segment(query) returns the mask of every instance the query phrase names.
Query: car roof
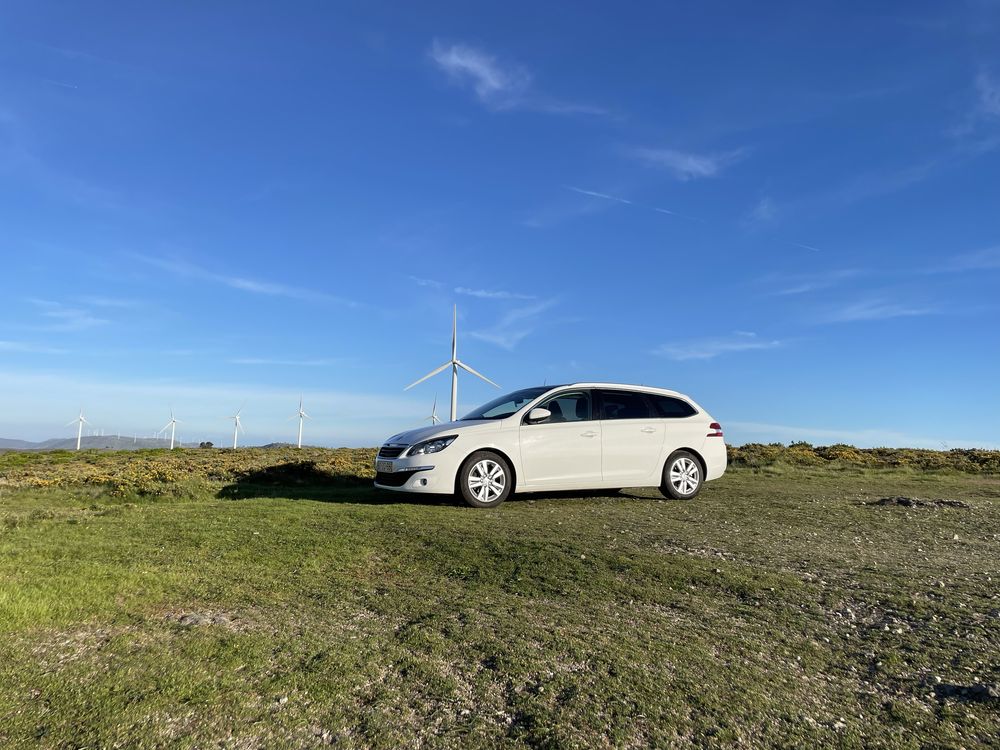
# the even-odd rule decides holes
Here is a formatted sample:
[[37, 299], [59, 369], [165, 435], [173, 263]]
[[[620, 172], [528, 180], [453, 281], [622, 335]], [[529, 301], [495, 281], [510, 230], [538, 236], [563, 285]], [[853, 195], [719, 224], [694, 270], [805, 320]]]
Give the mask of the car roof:
[[608, 382], [587, 381], [551, 386], [550, 389], [573, 387], [578, 388], [600, 388], [630, 390], [648, 392], [685, 398], [689, 400], [689, 397], [677, 391], [658, 387], [638, 384], [632, 384]]

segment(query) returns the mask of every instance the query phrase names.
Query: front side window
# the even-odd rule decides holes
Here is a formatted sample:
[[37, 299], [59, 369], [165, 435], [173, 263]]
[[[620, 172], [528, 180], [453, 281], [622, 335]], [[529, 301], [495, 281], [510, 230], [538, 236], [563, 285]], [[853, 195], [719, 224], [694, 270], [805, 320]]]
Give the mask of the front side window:
[[601, 418], [605, 420], [628, 419], [647, 419], [651, 417], [650, 407], [645, 397], [642, 393], [626, 391], [601, 391], [602, 413]]
[[519, 390], [499, 397], [462, 417], [461, 421], [485, 419], [501, 419], [511, 416], [530, 402], [551, 389], [551, 387], [536, 387]]
[[551, 417], [546, 420], [546, 424], [561, 422], [583, 421], [592, 419], [591, 397], [588, 391], [576, 391], [561, 393], [538, 405], [551, 412]]

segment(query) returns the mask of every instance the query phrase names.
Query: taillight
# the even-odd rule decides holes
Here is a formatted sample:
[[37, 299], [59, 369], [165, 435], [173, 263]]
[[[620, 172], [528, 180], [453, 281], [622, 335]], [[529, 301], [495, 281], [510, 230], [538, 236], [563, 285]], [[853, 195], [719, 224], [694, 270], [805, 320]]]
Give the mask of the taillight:
[[709, 425], [709, 429], [713, 431], [708, 433], [707, 437], [723, 437], [723, 433], [721, 424], [714, 422]]

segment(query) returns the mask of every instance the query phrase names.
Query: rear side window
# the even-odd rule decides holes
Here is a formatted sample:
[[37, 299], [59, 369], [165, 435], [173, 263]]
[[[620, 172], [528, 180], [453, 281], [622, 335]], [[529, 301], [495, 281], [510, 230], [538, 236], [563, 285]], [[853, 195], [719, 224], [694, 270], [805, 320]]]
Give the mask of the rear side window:
[[698, 412], [687, 402], [677, 398], [667, 396], [651, 395], [649, 397], [657, 411], [659, 416], [663, 418], [681, 418], [691, 416]]
[[649, 404], [644, 395], [636, 392], [622, 391], [601, 391], [602, 412], [601, 418], [606, 420], [623, 419], [647, 419], [652, 416]]

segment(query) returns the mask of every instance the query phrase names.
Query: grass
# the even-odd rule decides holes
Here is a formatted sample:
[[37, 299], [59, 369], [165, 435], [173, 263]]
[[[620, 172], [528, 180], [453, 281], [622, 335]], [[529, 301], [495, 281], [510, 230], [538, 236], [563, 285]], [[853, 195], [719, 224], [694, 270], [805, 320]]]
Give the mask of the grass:
[[[733, 469], [691, 502], [664, 501], [654, 490], [615, 495], [517, 497], [493, 511], [475, 511], [441, 498], [379, 493], [370, 487], [372, 451], [312, 450], [0, 454], [0, 743], [1, 747], [464, 747], [989, 747], [1000, 737], [1000, 701], [958, 695], [954, 686], [1000, 683], [1000, 479], [993, 475], [788, 465]], [[892, 495], [960, 500], [969, 507], [881, 506], [866, 503]]]

